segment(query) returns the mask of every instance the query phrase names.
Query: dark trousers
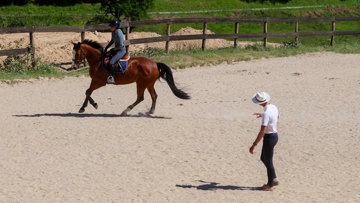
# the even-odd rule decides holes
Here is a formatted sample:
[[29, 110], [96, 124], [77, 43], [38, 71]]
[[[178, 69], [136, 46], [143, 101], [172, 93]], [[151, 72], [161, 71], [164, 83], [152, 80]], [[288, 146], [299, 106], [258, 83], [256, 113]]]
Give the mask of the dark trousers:
[[110, 63], [111, 66], [115, 64], [117, 62], [124, 56], [126, 52], [125, 48], [122, 49], [116, 52], [116, 54], [111, 58]]
[[265, 134], [263, 138], [263, 143], [261, 155], [260, 159], [263, 162], [267, 169], [268, 183], [267, 183], [271, 188], [273, 185], [273, 181], [276, 176], [275, 169], [273, 164], [273, 160], [274, 148], [278, 141], [278, 135], [277, 133], [273, 133], [271, 134]]

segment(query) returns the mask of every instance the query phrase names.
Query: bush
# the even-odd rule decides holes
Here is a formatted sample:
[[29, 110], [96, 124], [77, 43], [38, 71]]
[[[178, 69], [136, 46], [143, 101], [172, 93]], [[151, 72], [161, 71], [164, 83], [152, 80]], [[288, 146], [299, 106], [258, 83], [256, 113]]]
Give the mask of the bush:
[[[25, 75], [29, 73], [48, 74], [54, 73], [57, 72], [54, 65], [46, 62], [42, 62], [40, 58], [38, 58], [32, 59], [32, 58], [31, 54], [27, 54], [23, 55], [13, 55], [9, 56], [4, 60], [3, 64], [0, 64], [0, 72], [9, 73], [23, 74]], [[33, 66], [33, 64], [35, 65], [37, 66]]]

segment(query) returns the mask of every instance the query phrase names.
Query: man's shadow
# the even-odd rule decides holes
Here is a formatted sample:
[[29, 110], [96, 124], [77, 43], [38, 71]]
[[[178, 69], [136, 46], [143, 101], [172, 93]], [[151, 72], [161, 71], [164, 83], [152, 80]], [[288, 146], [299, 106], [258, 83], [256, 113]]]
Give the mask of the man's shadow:
[[178, 185], [177, 183], [176, 187], [187, 188], [195, 188], [199, 190], [207, 190], [205, 191], [217, 190], [221, 189], [222, 190], [260, 190], [260, 187], [247, 187], [243, 186], [225, 185], [220, 185], [220, 183], [212, 182], [208, 182], [200, 180], [198, 181], [206, 184], [196, 185]]

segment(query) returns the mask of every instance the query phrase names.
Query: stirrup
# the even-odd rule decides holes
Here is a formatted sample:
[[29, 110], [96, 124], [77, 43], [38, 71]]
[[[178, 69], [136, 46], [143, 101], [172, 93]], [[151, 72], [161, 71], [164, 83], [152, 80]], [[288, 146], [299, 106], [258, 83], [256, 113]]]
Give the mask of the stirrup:
[[115, 83], [114, 78], [114, 77], [110, 75], [107, 79], [107, 82], [110, 83]]

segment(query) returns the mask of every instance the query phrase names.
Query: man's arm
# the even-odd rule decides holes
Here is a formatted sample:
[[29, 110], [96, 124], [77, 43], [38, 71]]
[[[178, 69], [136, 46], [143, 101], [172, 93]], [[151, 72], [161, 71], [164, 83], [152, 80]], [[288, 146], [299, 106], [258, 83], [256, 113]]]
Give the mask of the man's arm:
[[252, 155], [254, 150], [254, 149], [261, 140], [265, 134], [266, 130], [266, 126], [262, 125], [261, 126], [261, 127], [256, 139], [255, 140], [252, 146], [250, 147], [249, 151]]

